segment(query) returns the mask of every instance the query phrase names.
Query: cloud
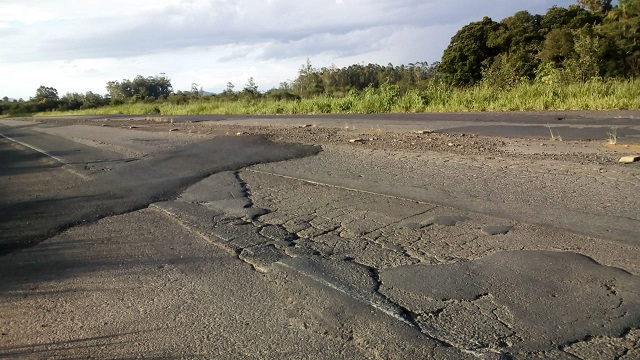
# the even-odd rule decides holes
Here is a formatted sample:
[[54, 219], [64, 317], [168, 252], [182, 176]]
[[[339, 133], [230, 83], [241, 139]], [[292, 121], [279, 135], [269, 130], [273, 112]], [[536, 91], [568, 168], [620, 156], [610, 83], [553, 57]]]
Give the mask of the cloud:
[[[398, 64], [419, 61], [437, 62], [451, 38], [459, 28], [486, 15], [498, 20], [525, 8], [534, 13], [543, 13], [553, 5], [567, 6], [575, 0], [533, 0], [523, 3], [510, 0], [481, 1], [475, 0], [322, 0], [138, 0], [115, 0], [94, 2], [83, 0], [21, 0], [12, 2], [0, 2], [0, 75], [4, 80], [1, 90], [28, 87], [37, 88], [41, 82], [73, 91], [97, 90], [103, 89], [105, 81], [166, 72], [173, 77], [175, 89], [196, 82], [208, 89], [218, 89], [229, 81], [244, 83], [244, 76], [251, 74], [263, 89], [296, 76], [296, 71], [308, 56], [317, 67], [336, 65], [341, 67], [356, 63]], [[8, 90], [7, 95], [21, 96]]]
[[[21, 61], [33, 57], [52, 59], [118, 57], [136, 56], [178, 50], [191, 47], [206, 47], [236, 44], [263, 48], [263, 58], [298, 56], [305, 52], [308, 57], [330, 51], [342, 56], [349, 49], [368, 49], [371, 44], [377, 43], [382, 29], [387, 34], [406, 27], [421, 28], [446, 25], [481, 18], [480, 14], [492, 10], [501, 16], [511, 14], [522, 7], [510, 0], [499, 0], [492, 3], [490, 8], [484, 2], [459, 0], [441, 1], [400, 0], [396, 1], [370, 0], [346, 0], [340, 3], [323, 1], [257, 0], [240, 2], [227, 0], [181, 0], [159, 2], [155, 5], [137, 8], [126, 2], [118, 1], [105, 12], [101, 8], [93, 9], [90, 17], [86, 6], [81, 6], [64, 17], [61, 11], [53, 11], [49, 17], [43, 16], [44, 11], [35, 11], [36, 18], [47, 20], [36, 24], [37, 32], [45, 35], [34, 48], [34, 52], [18, 56]], [[550, 1], [531, 1], [529, 7], [547, 8]], [[22, 4], [22, 13], [37, 2], [32, 0]], [[40, 31], [43, 27], [56, 28], [53, 32]], [[112, 8], [120, 6], [122, 11], [116, 12]], [[324, 40], [335, 38], [331, 44]], [[79, 16], [89, 16], [85, 21]], [[47, 10], [54, 8], [48, 5]]]

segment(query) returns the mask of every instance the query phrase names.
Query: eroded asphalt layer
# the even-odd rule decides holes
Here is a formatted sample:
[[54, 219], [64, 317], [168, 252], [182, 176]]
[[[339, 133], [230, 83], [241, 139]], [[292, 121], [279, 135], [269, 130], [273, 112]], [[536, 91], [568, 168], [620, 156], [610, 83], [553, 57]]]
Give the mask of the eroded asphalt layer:
[[[339, 291], [443, 343], [483, 358], [513, 357], [518, 358], [592, 358], [596, 356], [631, 359], [639, 352], [640, 292], [637, 264], [632, 261], [637, 250], [633, 247], [561, 231], [395, 197], [377, 195], [263, 173], [256, 168], [216, 174], [189, 189], [175, 201], [157, 203], [152, 205], [263, 272], [294, 270], [312, 281]], [[598, 263], [598, 256], [604, 263], [631, 256], [627, 271]], [[608, 247], [608, 255], [602, 257], [602, 246]]]
[[[86, 181], [66, 187], [41, 199], [22, 201], [3, 201], [0, 205], [0, 254], [32, 245], [49, 237], [68, 227], [97, 220], [109, 216], [126, 213], [147, 207], [151, 203], [172, 198], [189, 186], [213, 173], [236, 169], [263, 162], [277, 161], [315, 154], [321, 150], [317, 147], [300, 145], [282, 145], [274, 144], [260, 137], [218, 137], [214, 139], [199, 139], [178, 147], [167, 147], [147, 157], [145, 153], [137, 153], [138, 157], [128, 158], [112, 151], [99, 149], [53, 135], [43, 134], [41, 130], [37, 133], [28, 130], [3, 127], [5, 136], [22, 144], [35, 143], [40, 146], [29, 145], [34, 148], [65, 163], [70, 169], [84, 177]], [[42, 148], [51, 147], [58, 150], [46, 153]]]

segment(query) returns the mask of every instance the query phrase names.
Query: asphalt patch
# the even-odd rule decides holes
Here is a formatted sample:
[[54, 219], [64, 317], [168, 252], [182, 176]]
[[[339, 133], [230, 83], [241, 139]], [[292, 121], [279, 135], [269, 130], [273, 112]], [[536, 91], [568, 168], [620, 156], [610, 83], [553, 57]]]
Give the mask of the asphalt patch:
[[280, 161], [314, 155], [321, 151], [320, 147], [313, 146], [286, 144], [275, 144], [261, 137], [252, 136], [234, 137], [219, 137], [188, 145], [180, 149], [162, 153], [133, 162], [126, 163], [111, 171], [98, 175], [93, 179], [38, 200], [0, 204], [0, 255], [35, 244], [52, 236], [65, 229], [75, 225], [94, 222], [104, 217], [126, 213], [147, 207], [151, 203], [173, 199], [190, 186], [213, 174], [226, 171], [233, 171], [256, 164]]
[[[385, 287], [412, 294], [419, 297], [456, 303], [470, 303], [488, 295], [496, 305], [505, 308], [512, 320], [508, 325], [521, 340], [512, 344], [512, 348], [520, 351], [537, 351], [557, 348], [589, 337], [602, 336], [620, 337], [627, 329], [640, 327], [640, 278], [619, 269], [601, 265], [590, 258], [576, 253], [545, 251], [512, 251], [498, 253], [473, 261], [436, 265], [411, 265], [380, 271], [380, 278]], [[462, 323], [464, 314], [459, 314]]]

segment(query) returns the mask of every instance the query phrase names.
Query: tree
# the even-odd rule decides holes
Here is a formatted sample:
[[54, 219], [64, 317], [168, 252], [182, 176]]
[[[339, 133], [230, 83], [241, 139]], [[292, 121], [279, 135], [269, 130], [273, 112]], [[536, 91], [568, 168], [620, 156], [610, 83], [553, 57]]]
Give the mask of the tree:
[[526, 11], [519, 11], [512, 16], [508, 17], [501, 21], [497, 30], [489, 34], [488, 42], [489, 46], [496, 49], [502, 54], [506, 55], [500, 62], [508, 61], [510, 68], [515, 70], [519, 78], [533, 78], [534, 74], [539, 62], [536, 56], [543, 40], [542, 29], [541, 24], [543, 17], [539, 15], [533, 15]]
[[202, 88], [200, 87], [199, 89], [199, 85], [196, 83], [192, 83], [191, 86], [191, 93], [196, 96], [201, 96], [203, 93], [204, 92]]
[[564, 8], [556, 6], [551, 7], [543, 17], [540, 22], [541, 28], [542, 26], [541, 32], [545, 34], [554, 29], [566, 29], [577, 30], [587, 25], [592, 25], [601, 22], [602, 19], [579, 5], [572, 5], [567, 8]]
[[159, 75], [155, 76], [144, 77], [140, 75], [136, 76], [133, 81], [124, 78], [121, 82], [117, 81], [111, 81], [107, 83], [106, 88], [112, 101], [120, 102], [126, 99], [130, 99], [134, 101], [149, 99], [149, 100], [164, 99], [168, 97], [173, 91], [170, 80], [163, 72]]
[[565, 62], [567, 71], [569, 72], [569, 76], [575, 81], [587, 81], [591, 79], [600, 77], [601, 73], [602, 51], [602, 44], [600, 40], [590, 32], [585, 30], [578, 33], [575, 38], [574, 45], [575, 56]]
[[58, 92], [56, 89], [52, 87], [41, 86], [36, 90], [36, 94], [33, 99], [36, 104], [37, 111], [49, 111], [55, 109], [58, 105], [58, 99], [59, 101]]
[[583, 7], [596, 14], [600, 14], [604, 15], [605, 14], [612, 9], [611, 0], [578, 0], [578, 3]]
[[490, 33], [488, 41], [490, 46], [497, 48], [502, 52], [512, 51], [531, 47], [531, 45], [542, 40], [540, 33], [542, 17], [538, 15], [533, 15], [526, 11], [520, 11], [515, 14], [502, 20], [499, 25], [498, 29]]
[[444, 52], [439, 68], [446, 80], [457, 85], [465, 85], [472, 84], [482, 79], [483, 64], [488, 63], [492, 58], [498, 54], [498, 50], [488, 45], [488, 37], [498, 28], [498, 24], [489, 17], [485, 17], [482, 21], [472, 23], [465, 26], [453, 36], [449, 45]]
[[290, 81], [279, 82], [278, 90], [290, 91], [293, 89], [292, 82]]
[[510, 88], [518, 83], [522, 77], [520, 73], [521, 69], [519, 67], [522, 61], [519, 57], [523, 55], [523, 53], [502, 53], [496, 56], [490, 65], [485, 67], [483, 74], [483, 81], [488, 85], [501, 88]]
[[63, 111], [72, 110], [77, 110], [81, 108], [84, 102], [84, 95], [77, 93], [67, 93], [61, 97], [59, 103], [59, 109]]
[[83, 109], [96, 108], [107, 104], [108, 100], [109, 99], [105, 100], [105, 99], [102, 95], [93, 93], [94, 92], [88, 91], [83, 96], [84, 100], [81, 109]]
[[40, 86], [36, 91], [35, 99], [38, 101], [49, 100], [56, 101], [59, 99], [58, 95], [58, 91], [54, 88], [52, 87]]
[[549, 32], [545, 38], [542, 50], [539, 55], [542, 61], [554, 64], [556, 67], [566, 60], [570, 58], [574, 51], [574, 41], [572, 31], [566, 28], [555, 28]]
[[305, 63], [301, 66], [298, 72], [298, 78], [294, 82], [294, 88], [297, 92], [303, 96], [310, 96], [322, 93], [324, 91], [322, 79], [319, 73], [312, 65], [309, 58], [307, 58]]
[[106, 86], [109, 96], [112, 100], [112, 102], [116, 101], [117, 102], [122, 101], [126, 99], [131, 98], [134, 94], [131, 81], [126, 79], [121, 82], [117, 81], [109, 81]]
[[246, 99], [254, 99], [260, 97], [261, 94], [258, 92], [258, 88], [255, 82], [253, 77], [250, 77], [245, 85], [243, 89], [240, 93], [239, 96]]
[[617, 6], [610, 10], [601, 26], [595, 27], [601, 37], [605, 38], [606, 46], [604, 61], [605, 74], [612, 76], [622, 76], [631, 77], [640, 76], [640, 0], [620, 0]]
[[245, 92], [253, 94], [258, 94], [258, 88], [253, 77], [250, 77], [247, 81], [243, 90]]

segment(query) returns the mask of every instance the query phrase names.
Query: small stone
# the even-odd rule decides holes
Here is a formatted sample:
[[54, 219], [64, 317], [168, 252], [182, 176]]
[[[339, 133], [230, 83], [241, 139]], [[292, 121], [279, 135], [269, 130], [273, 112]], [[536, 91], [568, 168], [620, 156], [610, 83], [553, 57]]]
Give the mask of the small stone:
[[249, 133], [245, 132], [238, 132], [237, 131], [236, 136], [246, 135]]
[[452, 147], [456, 144], [450, 142], [451, 143], [446, 144], [450, 147]]
[[137, 126], [129, 126], [129, 129], [136, 129], [139, 127]]
[[171, 132], [175, 131], [179, 131], [179, 129], [177, 128], [172, 128], [168, 130]]
[[350, 139], [349, 142], [352, 143], [364, 142], [365, 140], [361, 138], [353, 138], [355, 139]]
[[304, 124], [306, 125], [301, 125], [300, 128], [306, 128], [314, 126], [311, 124]]
[[432, 130], [419, 130], [415, 132], [418, 134], [430, 134], [435, 132]]
[[633, 156], [627, 156], [620, 158], [618, 162], [621, 163], [632, 163], [640, 161], [640, 155], [634, 155], [636, 156], [631, 155]]

